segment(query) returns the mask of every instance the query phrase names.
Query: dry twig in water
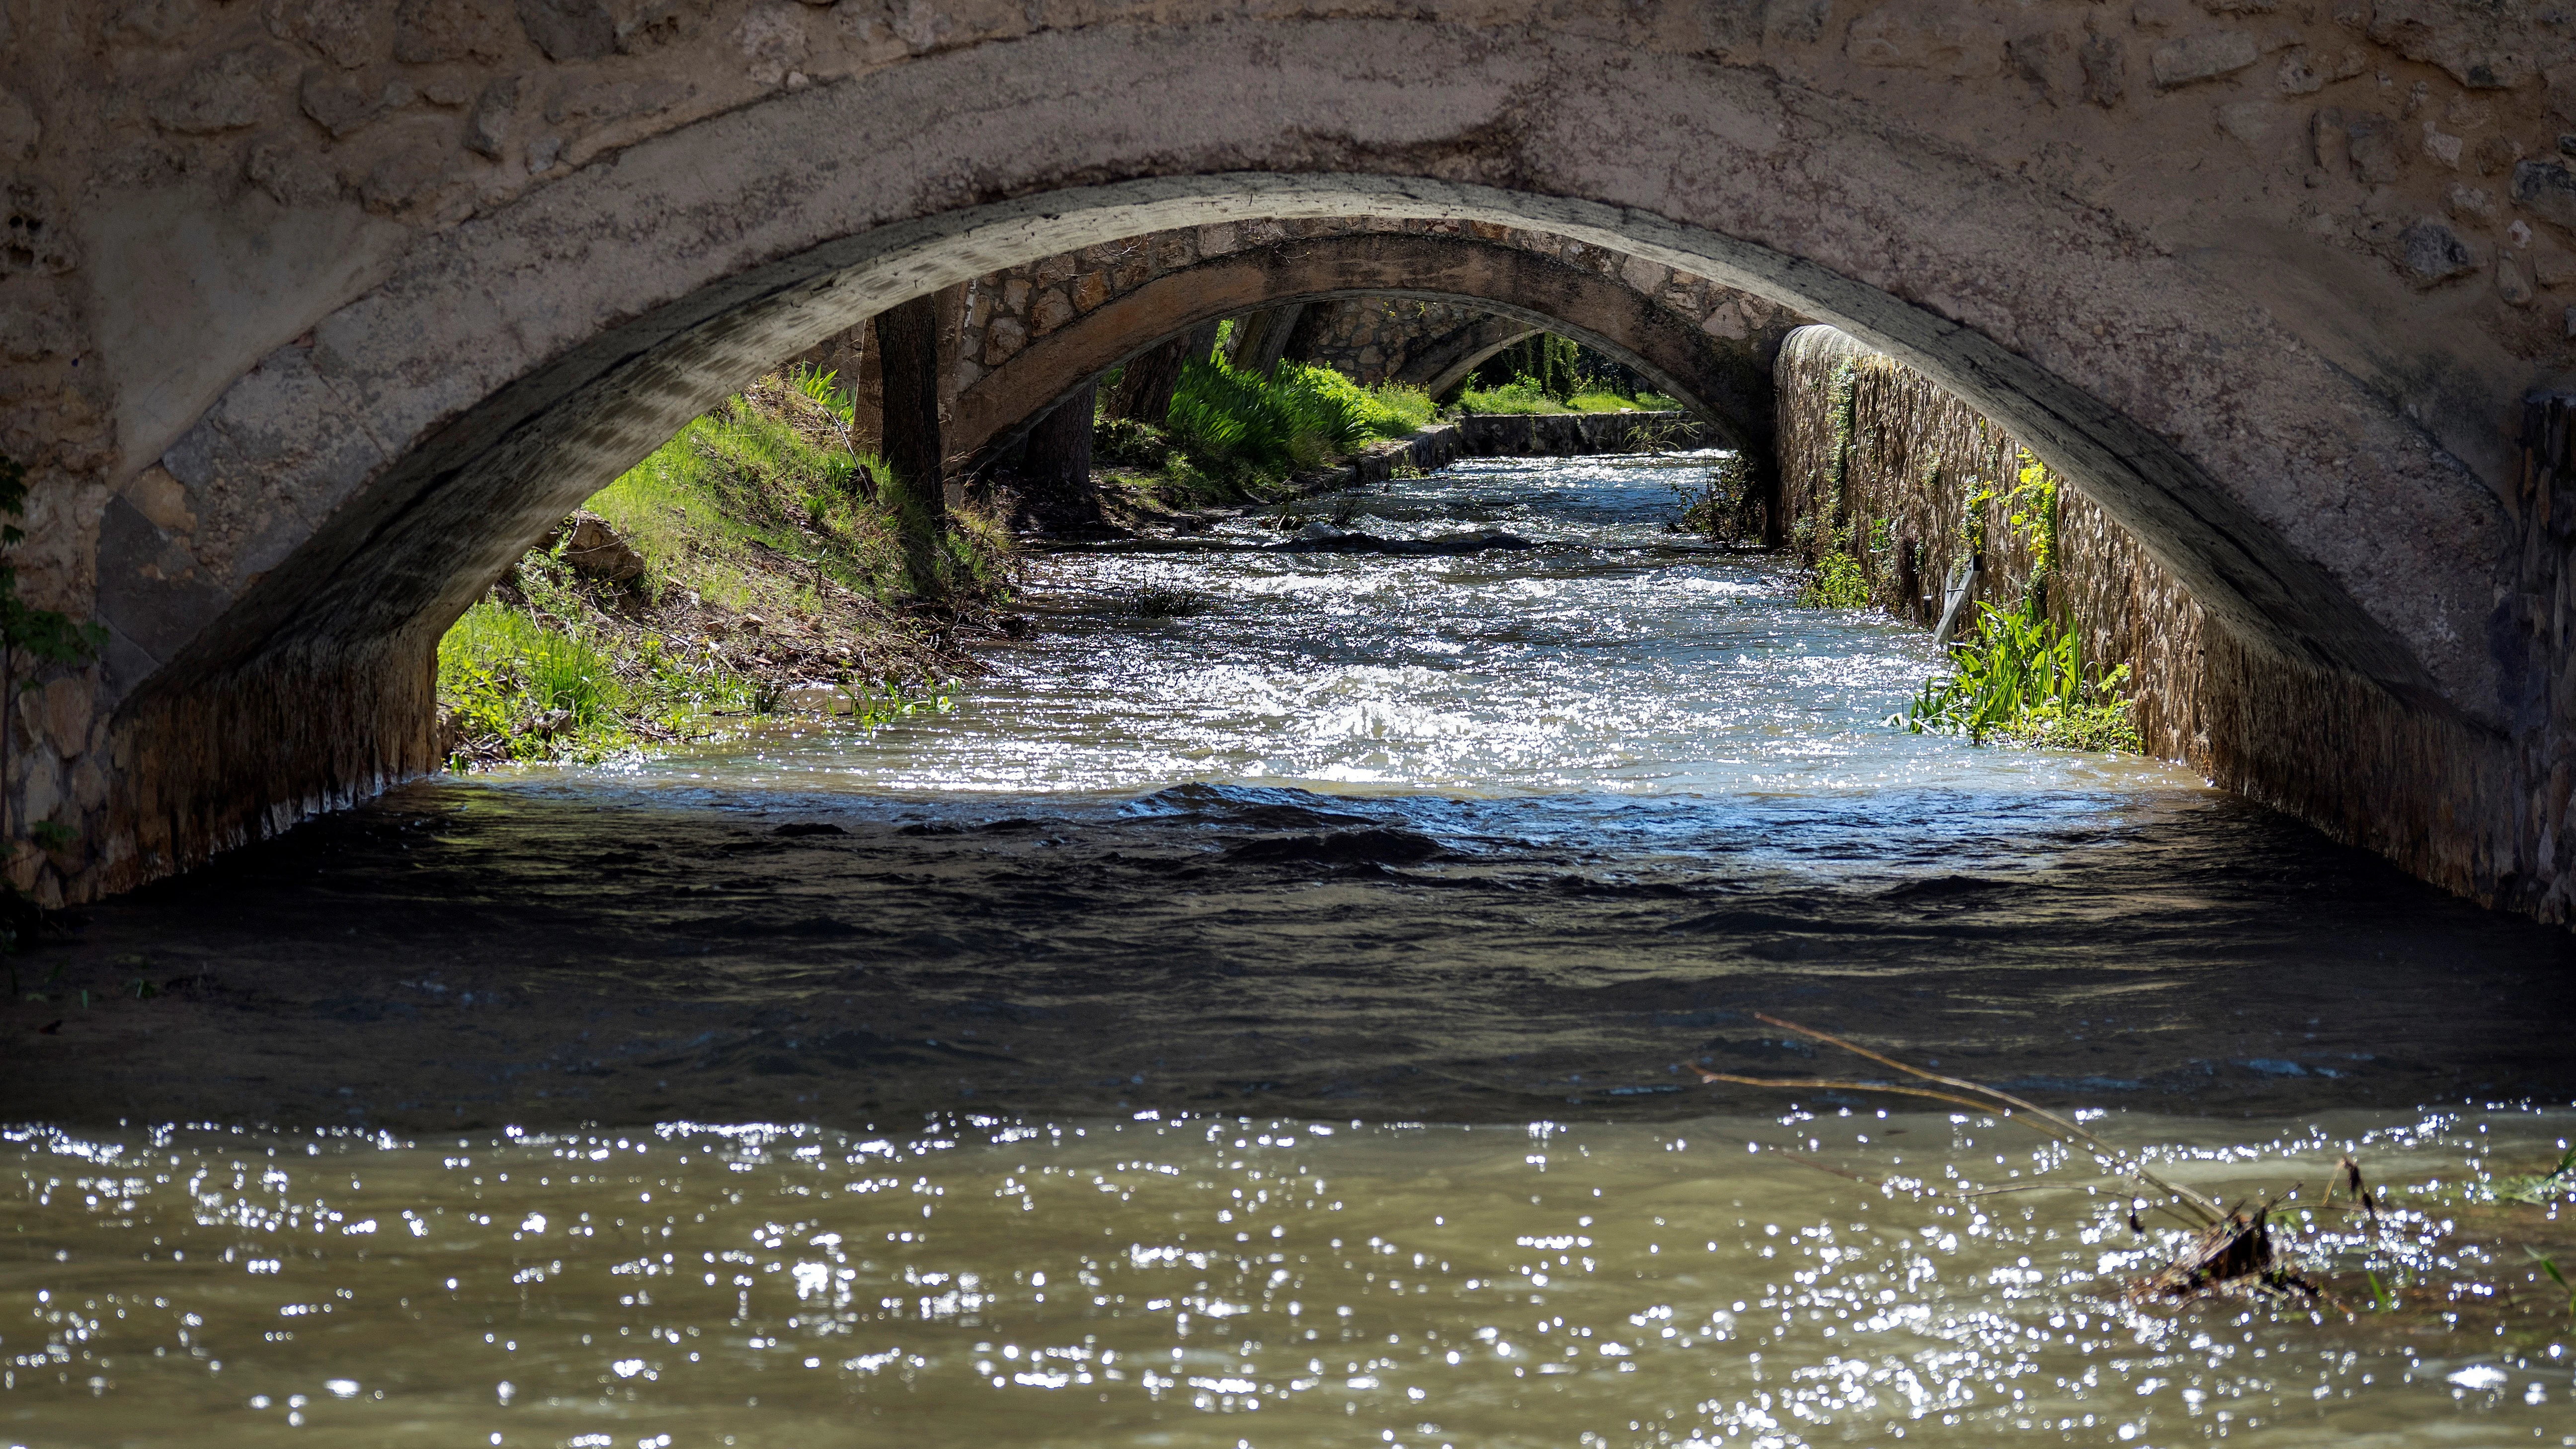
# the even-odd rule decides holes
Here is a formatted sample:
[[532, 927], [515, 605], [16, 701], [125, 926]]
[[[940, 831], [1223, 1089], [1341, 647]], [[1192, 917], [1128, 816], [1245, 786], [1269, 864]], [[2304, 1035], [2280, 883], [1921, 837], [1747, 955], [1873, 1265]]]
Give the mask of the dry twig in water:
[[[2269, 1201], [2248, 1215], [2152, 1173], [2135, 1153], [2123, 1151], [2065, 1118], [2017, 1096], [1971, 1081], [1926, 1071], [1839, 1038], [1766, 1014], [1754, 1013], [1758, 1021], [1889, 1067], [1934, 1087], [1823, 1078], [1755, 1078], [1691, 1068], [1706, 1083], [1890, 1094], [1934, 1100], [2010, 1118], [2064, 1145], [2089, 1151], [2103, 1170], [2162, 1197], [2160, 1206], [2199, 1231], [2197, 1238], [2176, 1262], [2132, 1286], [2133, 1297], [2176, 1297], [2238, 1287], [2314, 1296], [2317, 1287], [2279, 1263], [2268, 1229]], [[2348, 1156], [2337, 1165], [2366, 1209], [2372, 1205]], [[2128, 1218], [2133, 1231], [2144, 1231], [2134, 1211]]]

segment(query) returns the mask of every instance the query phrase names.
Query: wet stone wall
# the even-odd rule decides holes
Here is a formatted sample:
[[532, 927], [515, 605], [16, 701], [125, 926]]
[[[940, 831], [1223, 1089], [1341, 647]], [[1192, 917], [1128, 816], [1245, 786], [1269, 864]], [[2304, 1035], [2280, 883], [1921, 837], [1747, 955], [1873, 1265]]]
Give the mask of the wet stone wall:
[[[1869, 579], [1872, 605], [1930, 627], [1937, 624], [1951, 572], [1974, 551], [1980, 561], [1973, 598], [1998, 608], [2018, 606], [2028, 592], [2034, 563], [2032, 542], [2010, 523], [2023, 468], [2043, 468], [2010, 434], [1926, 378], [1832, 328], [1809, 326], [1792, 334], [1779, 361], [1783, 512], [1790, 545], [1811, 563], [1838, 546], [1854, 556]], [[2210, 755], [2203, 704], [2207, 620], [2185, 591], [2129, 534], [2073, 488], [2059, 489], [2059, 559], [2045, 602], [2052, 617], [2081, 631], [2085, 659], [2105, 669], [2127, 664], [2140, 734], [2153, 754], [2207, 769]]]
[[[2231, 630], [2200, 607], [2161, 561], [2074, 485], [2061, 488], [2057, 569], [2046, 600], [2050, 614], [2080, 630], [2087, 660], [2106, 668], [2126, 663], [2138, 729], [2151, 753], [2196, 768], [2217, 784], [2289, 813], [2479, 902], [2562, 923], [2576, 918], [2569, 866], [2571, 770], [2576, 748], [2561, 721], [2576, 717], [2576, 677], [2567, 646], [2575, 585], [2576, 511], [2554, 494], [2576, 483], [2576, 400], [2551, 395], [2527, 404], [2518, 506], [2526, 538], [2522, 590], [2500, 616], [2497, 648], [2525, 656], [2527, 712], [2510, 734], [2483, 727], [2425, 701], [2288, 654]], [[2001, 607], [2020, 603], [2033, 573], [2030, 545], [2010, 523], [2012, 488], [2035, 462], [2012, 435], [1924, 377], [1830, 327], [1807, 327], [1790, 335], [1777, 366], [1783, 514], [1791, 548], [1810, 562], [1839, 547], [1859, 560], [1876, 607], [1932, 627], [1951, 571], [1982, 538], [1976, 599]]]

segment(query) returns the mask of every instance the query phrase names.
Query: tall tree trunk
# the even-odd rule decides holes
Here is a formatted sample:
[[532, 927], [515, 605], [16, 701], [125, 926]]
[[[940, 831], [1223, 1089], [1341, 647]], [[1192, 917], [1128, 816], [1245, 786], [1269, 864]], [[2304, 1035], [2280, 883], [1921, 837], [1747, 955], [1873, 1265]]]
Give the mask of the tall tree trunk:
[[1251, 314], [1237, 320], [1233, 337], [1234, 349], [1233, 365], [1239, 370], [1252, 373], [1267, 373], [1277, 365], [1286, 349], [1291, 334], [1304, 308], [1303, 304], [1291, 304]]
[[1024, 508], [1047, 528], [1097, 526], [1102, 521], [1098, 498], [1091, 479], [1093, 427], [1098, 394], [1096, 385], [1087, 385], [1048, 413], [1028, 434], [1019, 470]]
[[944, 454], [939, 405], [939, 345], [942, 294], [932, 293], [897, 305], [873, 319], [881, 367], [883, 416], [882, 454], [893, 477], [892, 498], [914, 591], [925, 596], [939, 592], [935, 549], [945, 525]]
[[1106, 410], [1109, 416], [1134, 419], [1160, 427], [1165, 421], [1186, 361], [1193, 357], [1205, 359], [1213, 349], [1217, 324], [1207, 323], [1165, 341], [1128, 362]]

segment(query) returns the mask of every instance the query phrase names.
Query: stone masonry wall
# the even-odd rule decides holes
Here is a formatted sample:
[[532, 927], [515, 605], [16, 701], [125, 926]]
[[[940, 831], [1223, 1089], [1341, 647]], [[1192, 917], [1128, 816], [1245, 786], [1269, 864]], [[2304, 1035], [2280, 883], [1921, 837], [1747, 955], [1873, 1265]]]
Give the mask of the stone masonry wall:
[[1305, 360], [1336, 368], [1367, 386], [1404, 375], [1408, 364], [1430, 347], [1486, 322], [1490, 315], [1456, 303], [1398, 298], [1360, 298], [1315, 307], [1313, 320], [1300, 328], [1297, 342]]
[[[11, 552], [29, 602], [113, 624], [126, 664], [40, 675], [41, 721], [12, 694], [7, 828], [50, 817], [83, 843], [9, 868], [44, 899], [86, 899], [186, 867], [219, 841], [410, 772], [427, 749], [421, 666], [444, 609], [525, 544], [554, 495], [665, 435], [700, 377], [740, 377], [817, 337], [769, 287], [816, 278], [820, 249], [952, 213], [1088, 188], [1251, 174], [1437, 179], [1514, 198], [1470, 204], [1380, 189], [1347, 207], [1549, 224], [1575, 203], [1638, 218], [1637, 243], [1663, 221], [1758, 245], [1775, 289], [1932, 359], [2031, 426], [2056, 418], [2104, 471], [2150, 453], [2209, 486], [2167, 509], [2185, 563], [2209, 554], [2257, 583], [2303, 561], [2323, 572], [2267, 603], [2295, 622], [2266, 658], [2209, 634], [2211, 676], [2269, 679], [2255, 692], [2207, 691], [2212, 769], [2477, 896], [2562, 915], [2568, 754], [2556, 486], [2567, 466], [2519, 437], [2526, 395], [2576, 381], [2575, 14], [2562, 0], [2136, 0], [1851, 0], [1600, 7], [1461, 0], [1384, 5], [1095, 0], [0, 0], [0, 450], [31, 469], [26, 541]], [[146, 744], [142, 688], [178, 693], [208, 763]], [[412, 610], [412, 622], [313, 623], [297, 610], [326, 585]], [[1644, 157], [1618, 115], [1655, 116], [1689, 167]], [[1075, 306], [1100, 257], [1026, 294]], [[656, 330], [703, 306], [744, 328]], [[1009, 338], [983, 321], [961, 369]], [[1236, 241], [1241, 223], [1166, 234]]]
[[[1946, 581], [1980, 523], [1985, 544], [1975, 598], [1997, 607], [2016, 606], [2024, 597], [2033, 562], [2027, 541], [2008, 522], [2010, 494], [2022, 466], [2036, 466], [2010, 434], [1928, 380], [1828, 327], [1793, 332], [1779, 359], [1781, 484], [1792, 547], [1811, 562], [1840, 539], [1871, 579], [1872, 604], [1929, 627], [1937, 623]], [[2202, 704], [2205, 619], [2186, 593], [2128, 534], [2073, 488], [2060, 487], [2060, 562], [2048, 601], [2051, 614], [2080, 630], [2086, 660], [2105, 668], [2128, 664], [2140, 733], [2152, 754], [2207, 770], [2210, 756]]]
[[[2525, 668], [2526, 719], [2510, 739], [2235, 634], [2202, 611], [2155, 556], [2072, 487], [2060, 491], [2060, 562], [2049, 611], [2080, 630], [2088, 662], [2130, 665], [2137, 724], [2151, 754], [2187, 765], [2219, 785], [2304, 819], [2337, 839], [2383, 853], [2410, 871], [2485, 904], [2506, 905], [2555, 923], [2576, 920], [2575, 818], [2576, 744], [2565, 721], [2575, 717], [2576, 512], [2554, 495], [2576, 491], [2576, 397], [2537, 394], [2526, 404], [2519, 503], [2526, 540], [2518, 613], [2534, 640]], [[1795, 549], [1811, 560], [1840, 538], [1870, 576], [1874, 605], [1928, 626], [1936, 621], [1949, 568], [1965, 554], [1972, 511], [1982, 513], [1987, 544], [1977, 598], [2000, 606], [2019, 602], [2030, 577], [2030, 551], [2006, 521], [2005, 495], [2028, 460], [2013, 436], [1922, 377], [1829, 327], [1793, 332], [1778, 360], [1782, 489]]]

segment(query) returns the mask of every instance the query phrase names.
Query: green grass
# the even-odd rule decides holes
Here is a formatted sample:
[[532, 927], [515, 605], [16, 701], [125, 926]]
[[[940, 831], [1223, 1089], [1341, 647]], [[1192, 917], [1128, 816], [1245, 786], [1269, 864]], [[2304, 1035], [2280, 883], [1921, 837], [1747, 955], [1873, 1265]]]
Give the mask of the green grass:
[[950, 613], [1004, 596], [1017, 549], [1002, 522], [976, 509], [957, 510], [917, 559], [907, 551], [899, 517], [902, 502], [879, 459], [849, 451], [848, 400], [833, 389], [830, 375], [765, 378], [682, 431], [587, 502], [645, 561], [643, 576], [622, 586], [581, 578], [546, 547], [524, 556], [500, 590], [473, 605], [440, 641], [437, 690], [459, 768], [518, 760], [592, 761], [716, 732], [716, 717], [765, 713], [785, 683], [829, 680], [849, 691], [861, 720], [905, 713], [942, 670], [941, 645], [911, 614], [925, 600]]
[[2492, 1185], [2492, 1195], [2498, 1199], [2531, 1204], [2552, 1204], [2576, 1194], [2576, 1149], [2569, 1149], [2551, 1171], [2540, 1174], [2498, 1177]]
[[1681, 406], [1676, 400], [1646, 391], [1632, 398], [1601, 390], [1579, 391], [1566, 398], [1551, 397], [1537, 381], [1523, 376], [1510, 383], [1487, 389], [1469, 387], [1459, 395], [1458, 408], [1466, 413], [1501, 414], [1611, 413], [1626, 411], [1675, 411]]
[[1833, 609], [1857, 609], [1867, 607], [1870, 601], [1870, 581], [1858, 559], [1847, 551], [1837, 548], [1828, 551], [1818, 559], [1813, 573], [1798, 593], [1798, 602], [1810, 607]]
[[1143, 471], [1153, 492], [1165, 500], [1201, 504], [1267, 497], [1292, 476], [1339, 462], [1377, 439], [1407, 436], [1432, 420], [1438, 408], [1423, 390], [1394, 382], [1364, 388], [1332, 368], [1284, 362], [1265, 375], [1239, 371], [1219, 355], [1186, 363], [1165, 422], [1158, 427], [1126, 419], [1104, 420], [1095, 431], [1095, 456], [1104, 464]]
[[702, 734], [715, 711], [745, 712], [756, 705], [756, 685], [705, 652], [675, 647], [657, 635], [630, 651], [582, 626], [552, 627], [536, 612], [485, 599], [476, 602], [442, 640], [438, 660], [438, 694], [463, 752], [476, 762], [555, 759], [591, 763], [650, 744]]

